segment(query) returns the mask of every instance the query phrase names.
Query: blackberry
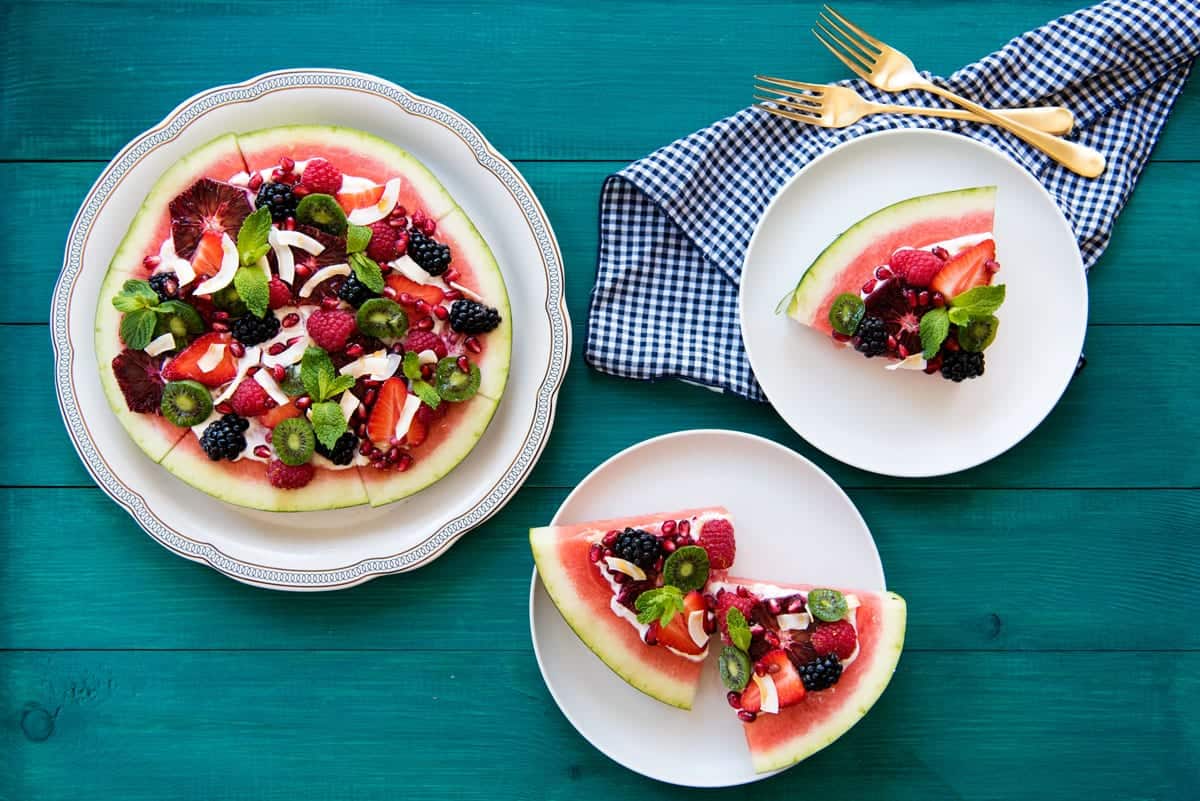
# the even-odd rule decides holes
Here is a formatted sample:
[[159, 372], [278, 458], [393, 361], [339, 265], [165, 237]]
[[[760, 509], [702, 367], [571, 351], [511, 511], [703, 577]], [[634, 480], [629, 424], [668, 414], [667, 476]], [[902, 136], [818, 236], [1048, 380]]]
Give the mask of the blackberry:
[[233, 460], [245, 450], [247, 444], [244, 434], [248, 427], [248, 420], [234, 413], [224, 415], [205, 429], [200, 440], [201, 446], [211, 460], [216, 461], [223, 459]]
[[657, 537], [645, 531], [631, 528], [626, 528], [613, 545], [613, 552], [617, 557], [633, 563], [644, 569], [652, 568], [656, 560], [661, 554], [661, 546]]
[[360, 307], [363, 303], [377, 295], [352, 273], [340, 286], [337, 293], [338, 297], [356, 308]]
[[246, 314], [234, 320], [231, 324], [230, 329], [233, 335], [238, 341], [247, 346], [256, 345], [274, 337], [280, 331], [280, 324], [273, 311], [268, 311], [264, 317], [259, 318], [251, 314]]
[[985, 372], [984, 354], [980, 352], [970, 352], [962, 350], [945, 350], [940, 370], [943, 378], [957, 382], [980, 376]]
[[865, 316], [856, 330], [854, 348], [868, 358], [881, 355], [887, 352], [887, 343], [888, 335], [885, 324], [882, 318], [874, 316]]
[[840, 678], [843, 668], [836, 654], [831, 653], [820, 657], [799, 667], [798, 671], [805, 689], [810, 692], [824, 690], [836, 684]]
[[326, 448], [323, 443], [318, 440], [315, 446], [316, 452], [338, 465], [349, 465], [353, 460], [359, 441], [355, 434], [346, 431], [337, 441], [333, 449]]
[[429, 274], [435, 276], [443, 275], [451, 263], [451, 254], [449, 246], [438, 242], [426, 235], [418, 229], [412, 228], [409, 232], [409, 238], [407, 248], [407, 255]]
[[449, 319], [451, 328], [458, 332], [468, 334], [477, 334], [489, 332], [496, 328], [501, 323], [501, 318], [497, 310], [468, 299], [459, 299], [452, 304]]
[[273, 221], [279, 223], [283, 223], [290, 217], [294, 217], [299, 200], [294, 193], [292, 186], [284, 183], [271, 183], [263, 183], [257, 194], [255, 201], [255, 208], [268, 207]]
[[179, 283], [178, 278], [175, 272], [163, 272], [152, 275], [148, 280], [149, 284], [156, 292], [161, 302], [178, 299], [179, 295]]

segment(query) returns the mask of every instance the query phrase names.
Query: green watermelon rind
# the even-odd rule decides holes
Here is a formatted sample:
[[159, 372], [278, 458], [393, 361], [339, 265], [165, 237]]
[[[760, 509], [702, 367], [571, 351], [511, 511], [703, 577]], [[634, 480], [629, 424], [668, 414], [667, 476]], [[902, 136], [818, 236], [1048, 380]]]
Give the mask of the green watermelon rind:
[[785, 305], [789, 317], [804, 324], [811, 324], [816, 313], [844, 271], [870, 243], [890, 232], [927, 220], [961, 216], [966, 213], [989, 210], [994, 207], [996, 186], [981, 186], [912, 197], [885, 207], [865, 217], [838, 235], [814, 260], [805, 271], [794, 290], [784, 297], [777, 312]]

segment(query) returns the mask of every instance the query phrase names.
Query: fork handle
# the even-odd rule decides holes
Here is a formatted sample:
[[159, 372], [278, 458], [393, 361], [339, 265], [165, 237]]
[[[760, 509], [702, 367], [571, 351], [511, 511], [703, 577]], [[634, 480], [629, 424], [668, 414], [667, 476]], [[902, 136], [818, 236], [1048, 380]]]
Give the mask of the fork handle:
[[[997, 110], [997, 114], [1039, 130], [1056, 135], [1068, 134], [1074, 127], [1074, 117], [1070, 110], [1060, 106], [1046, 106]], [[881, 113], [912, 114], [977, 122], [988, 122], [985, 118], [964, 109], [948, 109], [932, 107], [921, 107], [881, 104], [873, 111]]]
[[992, 111], [928, 81], [922, 80], [908, 87], [930, 92], [954, 103], [996, 126], [1003, 128], [1049, 156], [1072, 171], [1085, 177], [1096, 177], [1103, 173], [1106, 167], [1105, 158], [1099, 151], [1084, 145], [1064, 140]]

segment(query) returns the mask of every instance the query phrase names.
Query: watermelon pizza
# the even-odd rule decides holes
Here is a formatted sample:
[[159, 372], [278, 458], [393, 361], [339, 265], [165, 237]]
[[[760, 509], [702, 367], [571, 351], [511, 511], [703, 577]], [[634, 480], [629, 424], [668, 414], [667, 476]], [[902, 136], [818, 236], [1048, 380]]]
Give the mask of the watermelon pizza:
[[1000, 321], [995, 314], [1005, 298], [1005, 285], [993, 283], [1000, 266], [996, 258], [994, 223], [996, 186], [982, 186], [909, 198], [872, 213], [838, 236], [806, 269], [795, 289], [779, 303], [792, 319], [869, 358], [884, 357], [890, 369], [922, 370], [955, 382], [981, 377], [985, 370], [985, 350], [995, 340]]
[[390, 502], [409, 496], [443, 477], [465, 458], [487, 429], [507, 383], [511, 345], [511, 315], [502, 274], [485, 240], [431, 172], [407, 151], [363, 131], [326, 126], [287, 126], [219, 137], [182, 158], [156, 181], [114, 256], [98, 300], [95, 343], [105, 395], [122, 426], [146, 454], [188, 484], [233, 504], [272, 511], [301, 511]]
[[906, 626], [906, 604], [896, 593], [768, 582], [728, 576], [736, 555], [733, 519], [725, 508], [715, 507], [532, 529], [529, 536], [539, 578], [567, 623], [593, 652], [628, 683], [657, 700], [686, 710], [692, 707], [706, 659], [714, 650], [728, 701], [743, 726], [754, 769], [762, 773], [792, 765], [836, 740], [865, 714], [886, 688], [900, 658]]

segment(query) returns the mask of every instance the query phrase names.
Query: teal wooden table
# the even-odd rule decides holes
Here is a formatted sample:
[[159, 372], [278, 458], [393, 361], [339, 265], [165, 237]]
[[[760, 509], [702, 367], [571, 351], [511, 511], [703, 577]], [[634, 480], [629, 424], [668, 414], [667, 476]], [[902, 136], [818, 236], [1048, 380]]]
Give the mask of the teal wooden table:
[[[768, 408], [676, 383], [643, 384], [588, 371], [579, 355], [596, 248], [596, 203], [601, 179], [623, 164], [748, 103], [755, 71], [825, 81], [843, 76], [807, 33], [815, 7], [785, 3], [356, 3], [296, 1], [277, 5], [180, 0], [176, 2], [0, 3], [0, 193], [8, 214], [0, 260], [0, 361], [8, 375], [0, 419], [3, 526], [0, 536], [0, 799], [465, 799], [684, 798], [691, 792], [650, 782], [611, 763], [576, 734], [545, 691], [529, 644], [527, 526], [546, 521], [578, 479], [613, 452], [652, 435], [689, 427], [727, 427], [766, 435], [812, 458], [849, 491], [875, 534], [891, 584], [911, 605], [908, 646], [892, 685], [871, 714], [839, 743], [754, 791], [790, 798], [1183, 799], [1200, 794], [1200, 557], [1200, 402], [1200, 306], [1183, 293], [1195, 283], [1200, 236], [1200, 80], [1191, 80], [1091, 282], [1090, 362], [1046, 422], [1012, 452], [968, 472], [928, 481], [895, 480], [842, 467], [805, 444]], [[248, 588], [166, 553], [93, 485], [67, 441], [52, 392], [47, 312], [67, 228], [79, 201], [107, 160], [128, 140], [200, 89], [288, 66], [335, 66], [374, 72], [464, 112], [524, 172], [549, 212], [564, 253], [576, 349], [551, 443], [528, 484], [502, 513], [428, 568], [333, 594], [297, 595]], [[846, 0], [845, 12], [943, 74], [998, 47], [1011, 36], [1074, 8], [1076, 0]]]

